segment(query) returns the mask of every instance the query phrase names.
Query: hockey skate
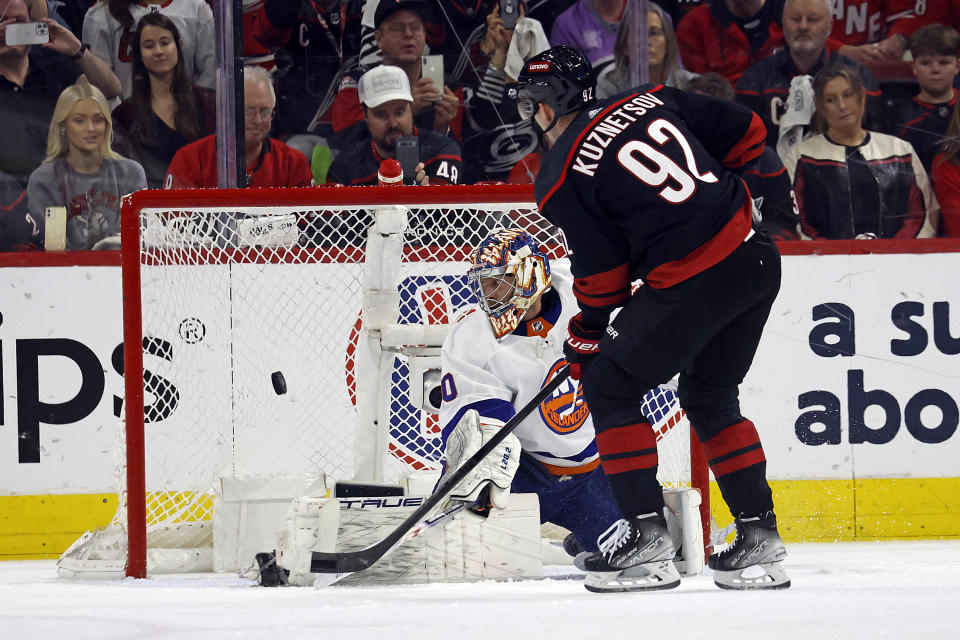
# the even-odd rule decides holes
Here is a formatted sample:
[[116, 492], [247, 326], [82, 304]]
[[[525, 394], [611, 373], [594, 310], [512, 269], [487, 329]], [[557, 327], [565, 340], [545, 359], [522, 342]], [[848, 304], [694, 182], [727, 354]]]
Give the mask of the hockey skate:
[[776, 528], [776, 516], [771, 510], [759, 516], [746, 518], [741, 515], [736, 520], [737, 536], [731, 545], [719, 553], [711, 555], [707, 565], [714, 570], [714, 580], [717, 586], [726, 589], [744, 590], [753, 589], [779, 589], [788, 588], [791, 583], [783, 567], [783, 560], [786, 556], [786, 550]]
[[600, 552], [584, 558], [584, 568], [587, 572], [585, 579], [585, 589], [594, 592], [614, 592], [671, 589], [680, 585], [680, 576], [673, 562], [676, 552], [663, 515], [653, 513], [618, 521], [599, 537]]

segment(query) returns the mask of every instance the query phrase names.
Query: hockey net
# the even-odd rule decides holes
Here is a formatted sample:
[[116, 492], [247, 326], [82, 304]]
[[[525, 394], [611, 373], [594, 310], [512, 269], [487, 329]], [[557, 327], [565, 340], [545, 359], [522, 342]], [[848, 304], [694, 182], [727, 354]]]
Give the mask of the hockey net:
[[[60, 558], [61, 575], [195, 571], [209, 569], [214, 503], [225, 478], [306, 477], [395, 483], [411, 472], [436, 470], [442, 456], [438, 416], [420, 407], [419, 378], [410, 383], [412, 359], [435, 356], [447, 328], [476, 308], [464, 276], [470, 253], [482, 238], [501, 227], [521, 227], [533, 235], [553, 261], [567, 259], [563, 235], [539, 216], [530, 187], [475, 187], [210, 190], [138, 192], [124, 201], [122, 236], [126, 383], [125, 418], [115, 451], [119, 498], [118, 512], [106, 528], [85, 534]], [[647, 396], [645, 408], [659, 432], [661, 480], [667, 487], [690, 484], [689, 427], [672, 391], [662, 389]]]

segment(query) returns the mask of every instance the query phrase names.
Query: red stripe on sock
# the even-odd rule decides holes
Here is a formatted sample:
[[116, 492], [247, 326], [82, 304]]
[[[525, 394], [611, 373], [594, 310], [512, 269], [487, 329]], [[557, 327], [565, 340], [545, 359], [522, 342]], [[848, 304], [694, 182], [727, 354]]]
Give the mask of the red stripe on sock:
[[656, 447], [656, 438], [650, 423], [642, 422], [605, 430], [597, 434], [596, 438], [599, 452], [601, 456], [614, 454], [635, 452]]
[[601, 458], [601, 465], [605, 474], [609, 476], [630, 471], [641, 470], [656, 468], [658, 464], [658, 457], [656, 453], [649, 454], [626, 458], [608, 460]]
[[766, 461], [762, 447], [726, 460], [710, 467], [715, 476], [723, 476]]
[[713, 460], [740, 449], [759, 443], [759, 436], [753, 423], [749, 420], [745, 420], [727, 427], [702, 445], [708, 461]]

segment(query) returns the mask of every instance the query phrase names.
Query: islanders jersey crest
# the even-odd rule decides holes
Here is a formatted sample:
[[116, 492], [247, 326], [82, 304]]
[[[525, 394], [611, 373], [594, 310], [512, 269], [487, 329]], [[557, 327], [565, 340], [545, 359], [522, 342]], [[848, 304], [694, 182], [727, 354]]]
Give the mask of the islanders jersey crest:
[[[578, 382], [568, 377], [554, 393], [539, 405], [539, 413], [545, 425], [557, 434], [567, 434], [575, 432], [582, 427], [589, 415], [589, 409], [583, 395], [582, 390]], [[543, 386], [554, 377], [561, 368], [567, 364], [566, 359], [560, 359], [552, 365], [543, 382]]]

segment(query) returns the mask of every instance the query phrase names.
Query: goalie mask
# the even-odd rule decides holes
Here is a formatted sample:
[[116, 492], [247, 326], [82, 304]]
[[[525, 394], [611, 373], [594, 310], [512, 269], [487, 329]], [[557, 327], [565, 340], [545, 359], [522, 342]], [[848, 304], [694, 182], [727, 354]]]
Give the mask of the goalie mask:
[[509, 229], [496, 232], [482, 241], [474, 254], [471, 267], [467, 274], [468, 282], [481, 307], [490, 320], [495, 336], [498, 340], [514, 331], [525, 313], [551, 285], [549, 260], [529, 234], [520, 229]]

